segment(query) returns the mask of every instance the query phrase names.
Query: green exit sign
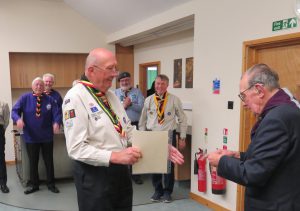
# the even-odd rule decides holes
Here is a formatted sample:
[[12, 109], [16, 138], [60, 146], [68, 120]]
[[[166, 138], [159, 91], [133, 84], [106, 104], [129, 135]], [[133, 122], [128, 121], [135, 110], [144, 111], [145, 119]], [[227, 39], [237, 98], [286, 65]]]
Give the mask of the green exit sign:
[[297, 27], [298, 23], [297, 18], [295, 17], [293, 18], [291, 18], [277, 21], [273, 22], [272, 29], [272, 31], [277, 31], [285, 29], [293, 28]]

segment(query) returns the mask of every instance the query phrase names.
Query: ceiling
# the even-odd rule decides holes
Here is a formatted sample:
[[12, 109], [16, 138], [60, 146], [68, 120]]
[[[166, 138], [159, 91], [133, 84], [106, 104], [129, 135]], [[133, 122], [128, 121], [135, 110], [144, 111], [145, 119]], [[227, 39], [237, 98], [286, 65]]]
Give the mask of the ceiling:
[[[113, 33], [144, 20], [182, 4], [192, 1], [193, 0], [65, 0], [63, 1], [80, 14], [96, 24], [104, 32], [108, 34]], [[179, 32], [188, 29], [193, 28], [194, 22], [193, 16], [185, 18], [161, 26], [121, 40], [116, 42], [124, 46], [140, 43]]]

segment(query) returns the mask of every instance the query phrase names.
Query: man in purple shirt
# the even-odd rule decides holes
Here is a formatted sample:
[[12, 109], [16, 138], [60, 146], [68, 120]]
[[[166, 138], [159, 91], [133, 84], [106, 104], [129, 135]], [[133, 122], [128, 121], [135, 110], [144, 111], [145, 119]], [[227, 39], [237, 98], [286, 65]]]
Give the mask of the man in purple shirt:
[[47, 175], [47, 185], [49, 190], [55, 193], [59, 193], [59, 190], [55, 187], [54, 176], [53, 153], [53, 134], [59, 132], [59, 127], [62, 117], [57, 105], [53, 98], [45, 94], [44, 93], [44, 83], [41, 77], [36, 77], [32, 83], [32, 88], [33, 92], [26, 93], [22, 95], [13, 107], [12, 112], [12, 119], [19, 129], [23, 129], [24, 134], [22, 135], [25, 142], [29, 160], [31, 186], [23, 193], [29, 194], [39, 190], [38, 168], [39, 154], [40, 148], [42, 151], [43, 159], [45, 163]]

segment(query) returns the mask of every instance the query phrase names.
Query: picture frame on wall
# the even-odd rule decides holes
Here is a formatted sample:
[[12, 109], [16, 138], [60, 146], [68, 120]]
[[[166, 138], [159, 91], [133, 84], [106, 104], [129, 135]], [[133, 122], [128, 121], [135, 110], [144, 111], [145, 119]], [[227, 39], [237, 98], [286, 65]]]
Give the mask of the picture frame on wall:
[[185, 82], [185, 88], [193, 88], [193, 57], [189, 57], [191, 58], [186, 58], [186, 67]]
[[181, 88], [182, 86], [182, 59], [175, 59], [174, 62], [174, 71], [173, 84], [173, 88]]

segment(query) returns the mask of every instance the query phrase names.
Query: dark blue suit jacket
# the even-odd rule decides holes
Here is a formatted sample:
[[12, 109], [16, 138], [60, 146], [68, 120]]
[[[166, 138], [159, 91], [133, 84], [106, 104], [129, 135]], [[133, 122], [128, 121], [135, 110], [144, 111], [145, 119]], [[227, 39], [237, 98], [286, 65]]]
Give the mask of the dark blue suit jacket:
[[246, 186], [245, 197], [245, 211], [254, 210], [269, 210], [292, 211], [300, 211], [300, 112], [299, 108], [288, 104], [283, 104], [270, 108], [264, 117], [260, 121], [260, 123], [252, 134], [251, 139], [251, 143], [245, 153], [241, 153], [241, 158], [237, 159], [232, 157], [222, 156], [219, 163], [218, 170], [218, 174], [223, 177], [242, 185]]

